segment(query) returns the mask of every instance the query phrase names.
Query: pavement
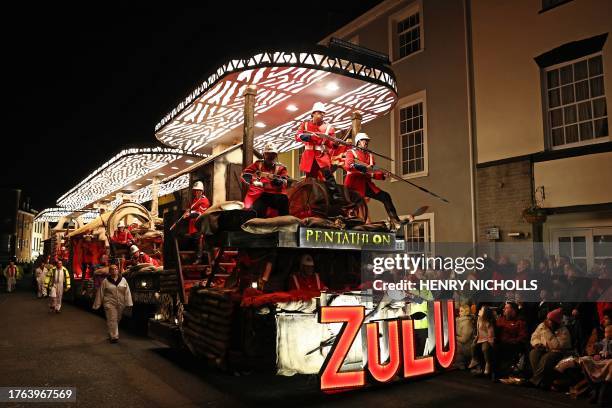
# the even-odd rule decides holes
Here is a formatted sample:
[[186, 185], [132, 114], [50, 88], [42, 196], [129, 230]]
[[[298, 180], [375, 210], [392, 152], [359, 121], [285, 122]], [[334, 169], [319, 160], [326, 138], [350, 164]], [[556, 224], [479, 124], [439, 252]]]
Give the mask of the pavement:
[[[485, 379], [474, 378], [467, 373], [458, 371], [445, 372], [429, 378], [331, 395], [321, 393], [318, 389], [318, 380], [316, 376], [281, 377], [270, 374], [258, 374], [235, 376], [209, 368], [202, 362], [184, 352], [172, 350], [134, 330], [122, 328], [120, 343], [111, 345], [107, 340], [105, 321], [101, 315], [65, 303], [60, 314], [49, 314], [46, 299], [37, 299], [29, 292], [22, 291], [9, 294], [0, 294], [0, 386], [68, 386], [77, 388], [77, 403], [53, 404], [38, 403], [33, 406], [123, 407], [207, 407], [282, 406], [299, 407], [321, 406], [426, 407], [502, 407], [525, 408], [572, 407], [577, 408], [591, 406], [584, 400], [572, 400], [566, 395], [493, 383]], [[4, 404], [10, 406], [32, 406], [32, 403]]]

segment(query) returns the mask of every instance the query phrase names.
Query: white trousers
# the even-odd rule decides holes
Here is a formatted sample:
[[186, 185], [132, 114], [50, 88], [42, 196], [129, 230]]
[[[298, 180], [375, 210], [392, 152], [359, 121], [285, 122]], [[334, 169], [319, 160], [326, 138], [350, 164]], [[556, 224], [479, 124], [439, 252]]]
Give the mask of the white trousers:
[[119, 339], [119, 331], [118, 327], [122, 316], [123, 311], [123, 307], [119, 306], [110, 305], [104, 307], [107, 324], [108, 332], [111, 339]]
[[61, 309], [62, 302], [63, 288], [63, 283], [60, 283], [56, 284], [54, 292], [55, 296], [50, 297], [49, 305], [51, 309], [58, 311]]
[[37, 297], [41, 298], [43, 295], [44, 283], [44, 279], [42, 278], [37, 278]]
[[16, 278], [14, 277], [8, 277], [7, 280], [7, 290], [8, 292], [12, 292], [15, 288], [16, 284]]

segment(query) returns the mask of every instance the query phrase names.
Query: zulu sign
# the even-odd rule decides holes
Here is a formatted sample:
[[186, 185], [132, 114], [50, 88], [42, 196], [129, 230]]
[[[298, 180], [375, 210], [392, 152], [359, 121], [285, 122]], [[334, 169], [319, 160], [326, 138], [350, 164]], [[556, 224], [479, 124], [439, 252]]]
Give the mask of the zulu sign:
[[357, 249], [382, 249], [395, 250], [395, 238], [394, 234], [382, 232], [370, 232], [360, 231], [338, 230], [308, 228], [300, 228], [299, 239], [299, 246], [309, 248]]
[[[376, 382], [385, 383], [398, 378], [412, 378], [434, 372], [434, 356], [416, 358], [415, 353], [414, 328], [413, 321], [408, 318], [403, 318], [365, 323], [367, 342], [367, 367], [359, 371], [339, 372], [350, 349], [364, 322], [365, 310], [364, 306], [330, 306], [321, 308], [319, 315], [319, 323], [344, 323], [320, 371], [320, 387], [322, 391], [336, 391], [344, 389], [362, 387], [366, 385], [366, 369]], [[444, 351], [444, 343], [442, 303], [437, 300], [434, 304], [435, 346], [435, 357], [441, 367], [448, 368], [454, 359], [455, 351], [455, 331], [454, 306], [452, 301], [446, 301], [448, 321], [447, 328], [448, 348]], [[383, 364], [380, 360], [379, 333], [379, 325], [384, 322], [388, 324], [389, 361]]]

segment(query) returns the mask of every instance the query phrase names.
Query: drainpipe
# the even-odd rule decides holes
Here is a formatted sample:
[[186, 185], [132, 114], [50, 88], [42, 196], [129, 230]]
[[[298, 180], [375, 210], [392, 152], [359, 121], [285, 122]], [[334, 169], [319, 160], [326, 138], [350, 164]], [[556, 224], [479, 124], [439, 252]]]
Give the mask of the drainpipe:
[[475, 95], [474, 84], [474, 71], [473, 60], [471, 6], [471, 0], [464, 0], [464, 12], [466, 63], [467, 104], [468, 116], [468, 136], [470, 159], [470, 183], [472, 240], [475, 243], [478, 239], [477, 208], [477, 198], [476, 165], [477, 153], [476, 112], [474, 106]]

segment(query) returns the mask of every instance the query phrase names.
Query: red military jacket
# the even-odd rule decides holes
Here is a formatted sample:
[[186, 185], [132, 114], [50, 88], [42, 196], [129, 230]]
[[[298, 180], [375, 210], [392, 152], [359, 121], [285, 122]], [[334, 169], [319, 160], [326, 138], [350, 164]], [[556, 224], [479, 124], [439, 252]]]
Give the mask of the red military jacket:
[[117, 229], [111, 238], [113, 242], [122, 244], [126, 244], [134, 239], [131, 233], [126, 229], [123, 229], [125, 230], [121, 232]]
[[291, 275], [290, 288], [294, 290], [319, 291], [326, 289], [326, 286], [322, 283], [318, 273], [313, 274], [308, 276], [303, 276], [300, 274], [295, 274]]
[[346, 151], [345, 168], [347, 172], [345, 183], [346, 187], [359, 193], [363, 197], [365, 197], [366, 191], [366, 186], [369, 186], [373, 193], [375, 194], [381, 191], [372, 181], [372, 178], [379, 180], [384, 180], [385, 178], [383, 171], [375, 171], [372, 175], [371, 171], [364, 173], [354, 168], [355, 158], [357, 158], [363, 165], [374, 165], [375, 163], [373, 155], [354, 148]]
[[154, 258], [151, 257], [145, 253], [141, 251], [138, 256], [137, 261], [139, 263], [147, 263], [151, 264], [155, 266], [159, 266], [160, 265], [158, 260]]
[[305, 150], [301, 157], [300, 170], [307, 173], [311, 172], [314, 162], [318, 164], [319, 168], [331, 167], [330, 154], [326, 151], [326, 147], [330, 149], [334, 147], [334, 145], [331, 141], [311, 134], [311, 140], [307, 142], [302, 142], [299, 136], [306, 131], [309, 131], [326, 134], [330, 136], [334, 136], [335, 130], [331, 125], [324, 123], [318, 126], [311, 121], [301, 123], [297, 133], [295, 139], [300, 142], [304, 143]]
[[[254, 183], [250, 183], [244, 202], [246, 208], [250, 208], [255, 201], [265, 192], [275, 194], [286, 194], [288, 172], [286, 167], [281, 163], [275, 163], [271, 166], [267, 166], [264, 160], [257, 160], [246, 168], [244, 169], [243, 174], [253, 174], [253, 181], [257, 181], [262, 182], [263, 186], [254, 185]], [[283, 184], [280, 186], [276, 186], [272, 184], [272, 178], [260, 175], [258, 179], [258, 173], [268, 173], [279, 176], [283, 180]]]
[[[210, 207], [210, 203], [204, 194], [201, 198], [193, 200], [189, 212], [195, 212], [201, 215]], [[198, 230], [196, 224], [197, 217], [189, 218], [188, 234], [195, 234]]]

